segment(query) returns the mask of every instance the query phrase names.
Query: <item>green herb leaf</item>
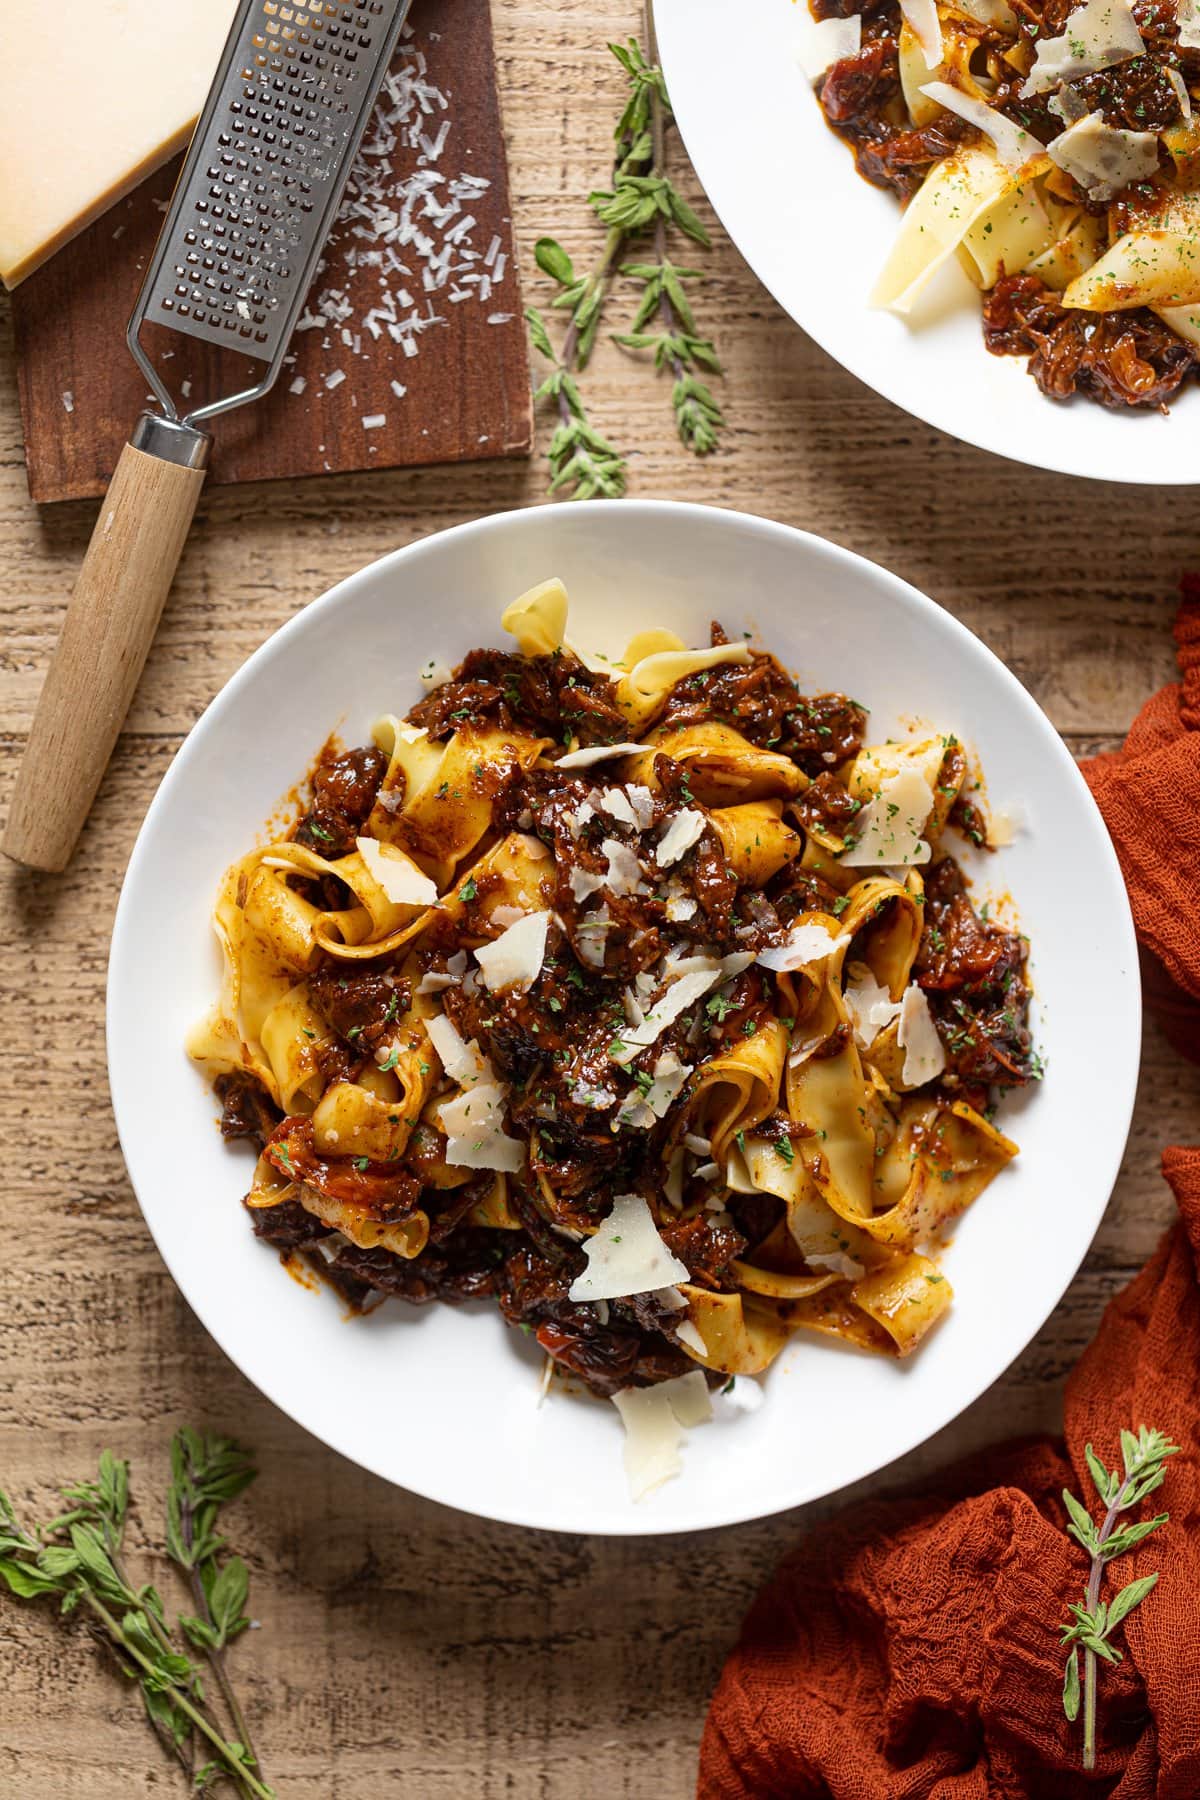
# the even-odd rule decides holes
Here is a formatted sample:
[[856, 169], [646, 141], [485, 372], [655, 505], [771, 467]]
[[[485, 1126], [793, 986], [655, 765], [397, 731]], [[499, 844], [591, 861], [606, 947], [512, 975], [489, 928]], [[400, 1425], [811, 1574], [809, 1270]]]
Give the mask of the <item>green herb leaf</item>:
[[1062, 1695], [1064, 1712], [1069, 1721], [1074, 1722], [1078, 1715], [1080, 1704], [1080, 1687], [1078, 1667], [1078, 1651], [1073, 1647], [1067, 1660]]
[[556, 240], [550, 237], [542, 237], [536, 242], [534, 250], [535, 261], [540, 270], [564, 287], [575, 282], [574, 268], [569, 255]]
[[1110, 1632], [1117, 1625], [1142, 1601], [1155, 1585], [1158, 1579], [1158, 1573], [1156, 1572], [1144, 1577], [1136, 1579], [1128, 1584], [1115, 1595], [1108, 1608], [1108, 1623], [1107, 1628]]

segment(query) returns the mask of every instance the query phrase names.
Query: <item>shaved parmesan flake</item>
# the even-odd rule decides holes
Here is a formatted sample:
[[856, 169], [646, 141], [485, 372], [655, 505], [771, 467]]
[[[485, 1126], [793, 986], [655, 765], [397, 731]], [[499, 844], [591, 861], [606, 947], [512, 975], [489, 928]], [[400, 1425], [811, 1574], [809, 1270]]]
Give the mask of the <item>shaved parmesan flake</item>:
[[858, 54], [861, 47], [862, 28], [861, 15], [854, 14], [847, 18], [832, 17], [821, 20], [804, 20], [795, 46], [796, 59], [804, 74], [813, 82], [821, 78], [835, 62]]
[[668, 921], [673, 923], [685, 922], [695, 916], [698, 909], [698, 901], [686, 893], [680, 883], [672, 880], [667, 889], [666, 910]]
[[632, 1498], [638, 1502], [682, 1470], [680, 1451], [688, 1428], [710, 1421], [713, 1413], [707, 1382], [702, 1370], [696, 1370], [649, 1388], [623, 1390], [612, 1397], [625, 1428], [624, 1465]]
[[934, 795], [928, 781], [915, 769], [906, 769], [882, 782], [877, 796], [863, 808], [854, 822], [854, 836], [838, 859], [846, 867], [885, 866], [909, 866], [930, 861], [930, 845], [921, 838], [933, 808]]
[[448, 1137], [464, 1137], [470, 1135], [491, 1135], [502, 1128], [504, 1121], [504, 1105], [508, 1089], [498, 1083], [481, 1083], [468, 1089], [441, 1105], [439, 1112], [442, 1128]]
[[547, 1354], [544, 1358], [542, 1373], [539, 1381], [536, 1404], [539, 1409], [543, 1404], [553, 1380], [556, 1367], [555, 1359]]
[[901, 13], [920, 46], [927, 68], [933, 70], [941, 65], [945, 56], [942, 30], [935, 0], [900, 0]]
[[667, 1201], [675, 1210], [679, 1210], [683, 1203], [684, 1155], [682, 1148], [677, 1148], [671, 1155], [664, 1183], [664, 1194]]
[[1158, 138], [1156, 133], [1125, 130], [1106, 125], [1099, 110], [1082, 118], [1053, 140], [1047, 148], [1050, 159], [1080, 184], [1093, 201], [1107, 201], [1131, 182], [1149, 178], [1158, 169]]
[[587, 966], [599, 970], [604, 968], [607, 933], [612, 925], [606, 903], [581, 919], [576, 926], [576, 946], [578, 956]]
[[646, 893], [648, 890], [639, 861], [629, 846], [616, 839], [605, 838], [600, 848], [607, 859], [608, 867], [604, 884], [615, 897]]
[[642, 753], [652, 746], [627, 742], [617, 744], [589, 746], [573, 750], [556, 760], [555, 766], [561, 769], [585, 768], [608, 759]]
[[635, 783], [627, 786], [625, 790], [634, 813], [638, 829], [642, 831], [648, 830], [653, 823], [656, 804], [654, 796], [647, 786]]
[[646, 1200], [638, 1194], [624, 1194], [614, 1197], [611, 1213], [582, 1245], [588, 1265], [570, 1286], [568, 1297], [574, 1302], [625, 1298], [690, 1280], [686, 1266], [668, 1250], [656, 1228]]
[[492, 1133], [447, 1138], [445, 1155], [447, 1163], [452, 1167], [493, 1171], [514, 1174], [522, 1170], [526, 1145], [499, 1132]]
[[1010, 845], [1026, 826], [1024, 810], [1018, 802], [992, 810], [989, 818], [987, 840], [989, 847], [1000, 848]]
[[1176, 14], [1178, 25], [1178, 43], [1181, 48], [1200, 48], [1200, 0], [1177, 0]]
[[659, 840], [654, 856], [659, 867], [666, 868], [677, 862], [698, 842], [704, 831], [707, 823], [705, 815], [697, 809], [689, 808], [676, 814]]
[[426, 1029], [434, 1049], [448, 1077], [464, 1087], [480, 1081], [494, 1081], [494, 1075], [489, 1062], [474, 1039], [468, 1043], [464, 1041], [451, 1020], [443, 1014], [437, 1014], [426, 1021]]
[[543, 964], [551, 915], [546, 910], [527, 914], [506, 929], [499, 938], [488, 944], [480, 946], [475, 952], [485, 985], [492, 991], [512, 988], [523, 993], [537, 980]]
[[860, 1280], [866, 1273], [865, 1266], [842, 1251], [825, 1252], [806, 1252], [805, 1260], [811, 1268], [831, 1272], [849, 1280]]
[[1182, 118], [1189, 121], [1192, 116], [1192, 105], [1190, 93], [1180, 71], [1174, 67], [1161, 65], [1161, 72], [1173, 87], [1179, 103]]
[[572, 894], [577, 903], [581, 903], [605, 885], [605, 878], [601, 875], [590, 872], [576, 865], [571, 871], [570, 884]]
[[651, 1388], [623, 1390], [612, 1397], [625, 1429], [623, 1459], [631, 1498], [639, 1502], [681, 1472], [682, 1466], [680, 1451], [685, 1434], [663, 1390], [669, 1382]]
[[624, 1103], [618, 1115], [618, 1122], [630, 1124], [640, 1129], [648, 1129], [657, 1120], [663, 1118], [681, 1091], [691, 1071], [691, 1066], [683, 1064], [673, 1052], [665, 1052], [655, 1063], [651, 1080], [643, 1092], [635, 1090]]
[[927, 997], [921, 988], [913, 982], [904, 993], [899, 1015], [898, 1045], [906, 1052], [902, 1073], [903, 1081], [910, 1087], [920, 1086], [941, 1074], [946, 1064], [945, 1051], [929, 1008]]
[[620, 1066], [627, 1066], [656, 1041], [657, 1037], [722, 978], [718, 969], [684, 975], [670, 986], [665, 994], [647, 1013], [643, 1025], [631, 1030], [627, 1029], [610, 1048], [609, 1057]]
[[652, 1297], [657, 1304], [668, 1311], [675, 1312], [687, 1310], [688, 1303], [679, 1288], [672, 1286], [658, 1290], [654, 1290]]
[[703, 1338], [695, 1325], [689, 1320], [684, 1321], [675, 1327], [675, 1333], [678, 1341], [701, 1357], [707, 1357], [707, 1347]]
[[358, 837], [356, 847], [368, 872], [379, 885], [391, 903], [398, 905], [428, 906], [436, 903], [438, 896], [436, 884], [421, 872], [402, 851], [370, 837]]
[[680, 1424], [687, 1429], [712, 1420], [713, 1415], [710, 1391], [702, 1371], [692, 1371], [659, 1385], [658, 1391], [664, 1392]]
[[631, 802], [625, 791], [620, 788], [607, 788], [599, 795], [599, 807], [620, 823], [626, 824], [636, 829], [638, 821]]
[[761, 966], [779, 972], [798, 969], [826, 959], [837, 950], [849, 944], [850, 938], [844, 935], [832, 936], [824, 926], [818, 923], [794, 925], [785, 944], [759, 952], [758, 960]]
[[447, 972], [427, 971], [422, 977], [415, 990], [416, 995], [420, 996], [443, 991], [447, 988], [458, 984], [455, 977]]
[[516, 923], [528, 916], [528, 908], [509, 904], [501, 904], [493, 908], [489, 916], [489, 920], [491, 924], [503, 930]]
[[878, 1033], [899, 1016], [902, 1002], [892, 1002], [888, 990], [879, 984], [870, 972], [866, 971], [847, 984], [843, 996], [852, 1022], [857, 1040], [863, 1048], [868, 1048]]
[[606, 1110], [617, 1102], [618, 1095], [614, 1089], [591, 1083], [581, 1079], [576, 1079], [571, 1086], [571, 1097], [578, 1104], [597, 1110]]
[[1084, 4], [1071, 11], [1061, 36], [1042, 39], [1037, 45], [1034, 63], [1021, 91], [1023, 97], [1046, 92], [1080, 76], [1098, 72], [1143, 54], [1145, 45], [1126, 0], [1085, 0]]
[[435, 658], [430, 658], [418, 673], [426, 695], [449, 681], [453, 675], [449, 665]]
[[936, 81], [923, 86], [919, 91], [942, 107], [969, 122], [991, 139], [1001, 162], [1013, 172], [1019, 172], [1031, 158], [1044, 152], [1044, 147], [1029, 131], [1015, 124], [983, 101], [968, 95], [946, 82]]

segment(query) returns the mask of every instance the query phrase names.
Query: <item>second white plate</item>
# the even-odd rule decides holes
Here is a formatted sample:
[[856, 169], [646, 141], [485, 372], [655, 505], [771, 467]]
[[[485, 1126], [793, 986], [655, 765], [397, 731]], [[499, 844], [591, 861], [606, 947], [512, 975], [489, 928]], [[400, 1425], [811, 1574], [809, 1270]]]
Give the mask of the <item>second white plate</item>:
[[938, 314], [916, 325], [869, 307], [868, 298], [897, 233], [902, 212], [894, 197], [868, 184], [856, 173], [850, 148], [826, 126], [811, 85], [796, 63], [794, 49], [807, 0], [656, 0], [655, 15], [664, 71], [677, 120], [697, 173], [728, 234], [773, 297], [828, 353], [871, 388], [915, 416], [968, 443], [1033, 466], [1071, 475], [1138, 483], [1181, 485], [1200, 483], [1200, 388], [1183, 390], [1168, 415], [1132, 410], [1114, 413], [1084, 399], [1061, 404], [1042, 396], [1020, 358], [992, 356], [983, 345], [978, 294], [962, 275], [940, 290]]

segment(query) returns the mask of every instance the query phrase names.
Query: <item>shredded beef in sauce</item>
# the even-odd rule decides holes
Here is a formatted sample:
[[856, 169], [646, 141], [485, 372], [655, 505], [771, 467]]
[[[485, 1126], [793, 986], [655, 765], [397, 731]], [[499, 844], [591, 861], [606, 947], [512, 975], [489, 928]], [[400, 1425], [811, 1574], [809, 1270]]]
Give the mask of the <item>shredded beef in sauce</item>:
[[[488, 915], [496, 880], [483, 871], [460, 882], [461, 914], [435, 917], [415, 947], [359, 964], [323, 956], [307, 983], [308, 1002], [327, 1028], [311, 1053], [326, 1083], [355, 1080], [379, 1064], [424, 975], [435, 979], [439, 1007], [467, 1043], [476, 1042], [507, 1091], [505, 1129], [529, 1147], [522, 1173], [507, 1178], [507, 1207], [519, 1230], [484, 1223], [494, 1176], [447, 1171], [429, 1114], [417, 1122], [402, 1156], [384, 1162], [318, 1150], [311, 1117], [281, 1117], [249, 1071], [219, 1078], [224, 1136], [253, 1141], [281, 1182], [297, 1182], [300, 1197], [250, 1209], [255, 1234], [283, 1253], [299, 1252], [357, 1310], [391, 1297], [414, 1304], [488, 1299], [560, 1366], [600, 1396], [668, 1379], [695, 1367], [675, 1336], [681, 1315], [660, 1293], [598, 1303], [572, 1302], [568, 1290], [587, 1264], [580, 1245], [623, 1192], [648, 1200], [663, 1240], [699, 1289], [735, 1290], [734, 1262], [770, 1234], [783, 1208], [770, 1194], [737, 1195], [688, 1173], [682, 1211], [668, 1203], [662, 1176], [677, 1135], [674, 1109], [634, 1118], [661, 1057], [693, 1069], [757, 1033], [782, 1008], [777, 985], [751, 961], [667, 1027], [630, 1074], [612, 1055], [663, 986], [654, 971], [664, 955], [721, 957], [783, 943], [793, 920], [814, 911], [841, 914], [841, 890], [795, 857], [759, 892], [740, 885], [712, 822], [674, 866], [658, 869], [653, 846], [679, 811], [700, 808], [684, 765], [659, 752], [652, 791], [627, 786], [616, 760], [577, 770], [519, 769], [495, 799], [493, 840], [515, 831], [539, 840], [552, 859], [553, 911], [542, 969], [527, 992], [489, 991], [460, 952], [498, 934]], [[943, 855], [925, 875], [925, 936], [914, 976], [926, 992], [948, 1056], [942, 1091], [984, 1106], [991, 1088], [1019, 1085], [1035, 1073], [1027, 1022], [1024, 941], [979, 918], [955, 860]], [[774, 658], [756, 651], [746, 661], [719, 664], [677, 682], [654, 724], [666, 731], [717, 721], [792, 761], [807, 779], [786, 816], [800, 836], [817, 825], [840, 836], [859, 808], [842, 779], [862, 744], [867, 713], [842, 694], [803, 695]], [[436, 739], [487, 721], [567, 743], [626, 740], [629, 733], [610, 686], [567, 654], [530, 659], [477, 650], [409, 715]], [[293, 832], [336, 864], [370, 813], [386, 761], [370, 748], [324, 756], [313, 777], [312, 801]], [[304, 1205], [305, 1194], [325, 1206], [355, 1207], [384, 1225], [426, 1214], [429, 1240], [412, 1259], [350, 1242]], [[640, 857], [640, 892], [577, 891], [580, 878], [607, 878], [614, 844]], [[778, 1115], [757, 1128], [790, 1159], [804, 1130]], [[586, 921], [600, 900], [609, 910], [600, 966], [589, 950]], [[983, 816], [960, 795], [957, 823], [981, 840]], [[347, 904], [348, 890], [328, 878], [323, 904]], [[816, 1054], [836, 1055], [849, 1036], [840, 1026]], [[641, 809], [632, 824], [615, 792]]]

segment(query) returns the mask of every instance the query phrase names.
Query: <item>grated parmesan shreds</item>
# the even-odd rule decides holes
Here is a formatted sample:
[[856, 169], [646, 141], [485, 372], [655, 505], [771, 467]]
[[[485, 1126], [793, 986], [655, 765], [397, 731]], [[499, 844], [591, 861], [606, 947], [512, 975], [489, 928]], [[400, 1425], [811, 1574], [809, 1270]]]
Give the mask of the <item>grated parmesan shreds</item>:
[[[406, 359], [417, 357], [422, 337], [447, 323], [445, 308], [451, 304], [484, 306], [488, 324], [508, 323], [514, 314], [490, 309], [495, 290], [504, 282], [507, 260], [497, 234], [481, 249], [475, 241], [478, 202], [492, 184], [461, 169], [452, 174], [454, 122], [449, 99], [428, 77], [426, 58], [406, 26], [399, 59], [390, 70], [349, 180], [329, 245], [341, 251], [361, 295], [366, 271], [375, 278], [369, 305], [337, 287], [320, 287], [323, 261], [296, 330], [323, 332], [323, 348], [337, 344], [370, 364], [374, 345], [380, 344], [386, 360], [397, 346]], [[390, 161], [397, 148], [416, 152], [416, 165], [405, 179], [397, 176]], [[345, 371], [337, 370], [323, 379], [328, 389], [345, 379]], [[403, 399], [407, 387], [393, 379], [391, 392]], [[290, 392], [304, 391], [293, 382]]]

